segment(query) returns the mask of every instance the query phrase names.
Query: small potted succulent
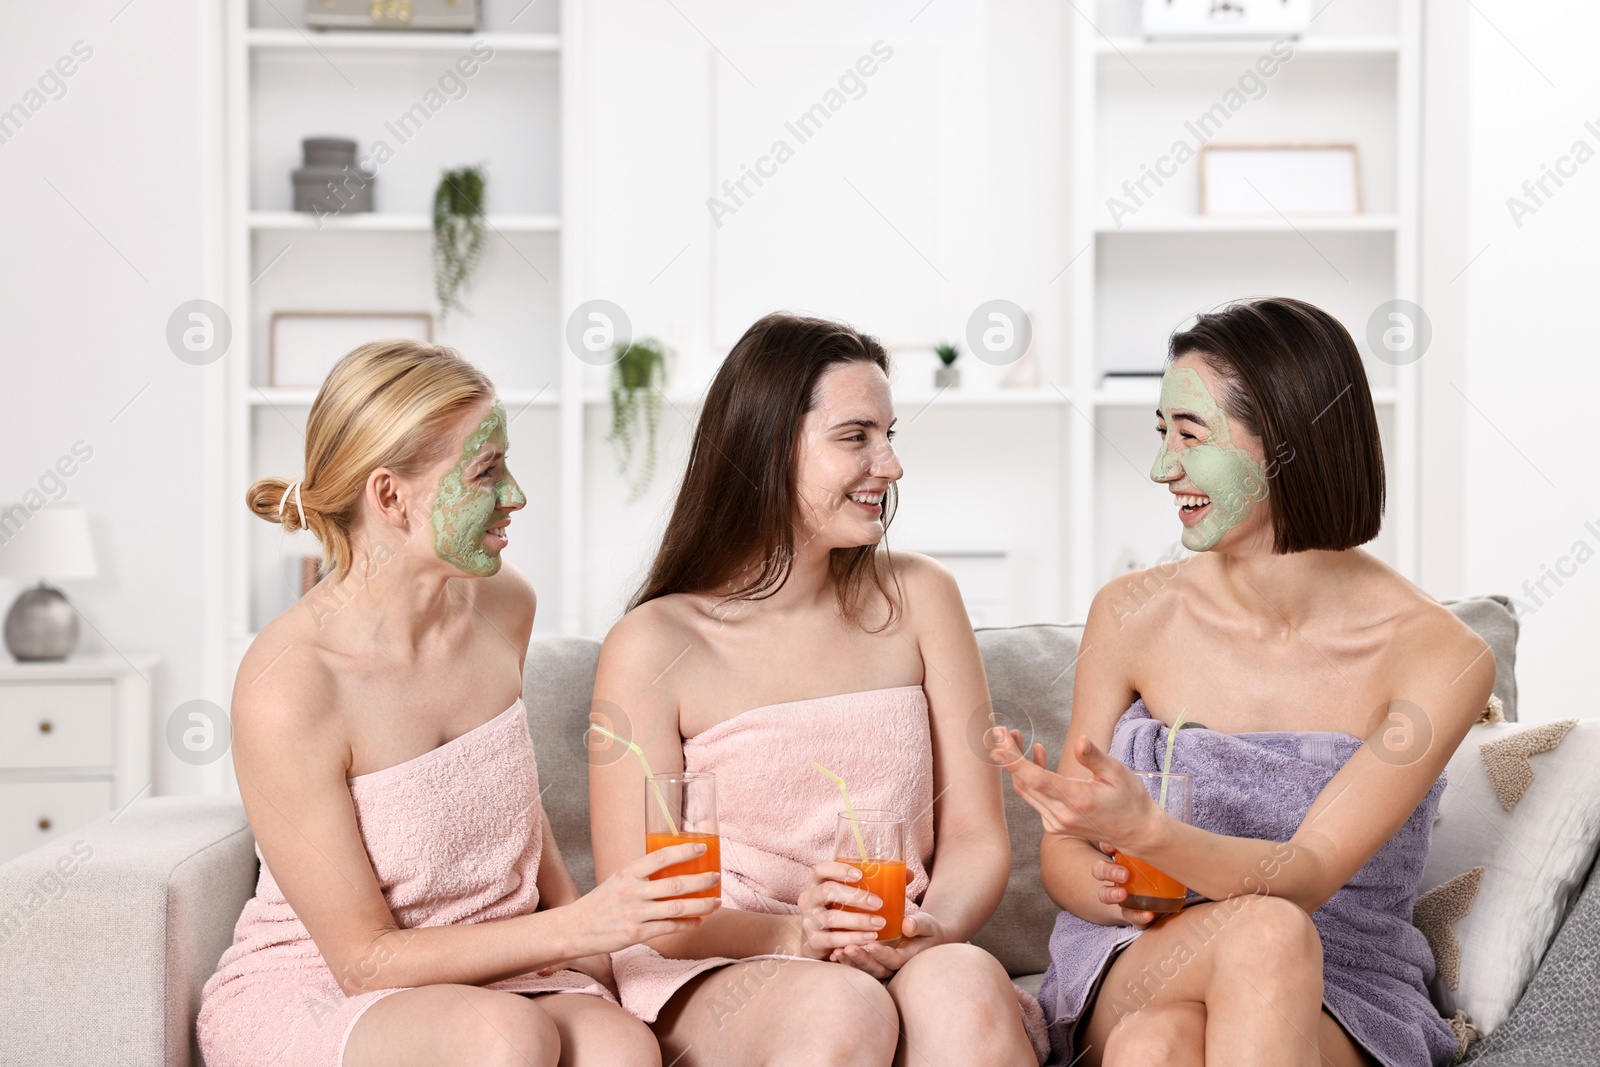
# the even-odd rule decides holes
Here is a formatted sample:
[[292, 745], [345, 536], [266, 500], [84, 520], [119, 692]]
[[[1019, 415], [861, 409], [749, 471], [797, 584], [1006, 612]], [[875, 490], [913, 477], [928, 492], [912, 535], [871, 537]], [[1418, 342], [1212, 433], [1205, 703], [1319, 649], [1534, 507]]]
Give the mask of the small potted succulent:
[[960, 369], [953, 366], [961, 351], [958, 344], [950, 342], [942, 342], [933, 349], [943, 365], [936, 370], [935, 379], [935, 387], [941, 389], [948, 387], [958, 387], [960, 383]]

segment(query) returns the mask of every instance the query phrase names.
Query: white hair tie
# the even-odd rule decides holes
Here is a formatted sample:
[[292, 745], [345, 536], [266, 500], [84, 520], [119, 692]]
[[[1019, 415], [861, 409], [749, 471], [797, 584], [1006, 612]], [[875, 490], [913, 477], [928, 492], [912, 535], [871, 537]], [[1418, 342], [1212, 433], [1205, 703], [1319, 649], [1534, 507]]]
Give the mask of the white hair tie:
[[302, 529], [308, 529], [301, 499], [301, 482], [297, 480], [285, 489], [278, 510], [278, 518], [281, 524], [284, 512], [290, 493], [293, 493], [300, 523]]

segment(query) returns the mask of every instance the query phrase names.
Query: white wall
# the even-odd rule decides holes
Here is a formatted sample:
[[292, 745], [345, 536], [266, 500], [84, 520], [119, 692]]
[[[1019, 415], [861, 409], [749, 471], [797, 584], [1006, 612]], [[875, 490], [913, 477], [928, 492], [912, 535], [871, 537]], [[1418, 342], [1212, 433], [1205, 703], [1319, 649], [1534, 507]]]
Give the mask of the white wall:
[[[174, 306], [210, 292], [216, 235], [206, 229], [208, 168], [214, 166], [215, 51], [201, 47], [218, 5], [106, 2], [0, 7], [0, 108], [10, 108], [78, 40], [94, 53], [0, 150], [0, 369], [0, 500], [19, 499], [78, 440], [95, 449], [65, 490], [91, 513], [104, 576], [66, 587], [86, 618], [84, 649], [160, 655], [154, 695], [159, 719], [188, 698], [226, 699], [227, 680], [207, 676], [204, 651], [218, 623], [203, 580], [219, 521], [199, 506], [213, 459], [205, 448], [209, 370], [181, 364], [166, 347], [163, 330]], [[1522, 591], [1583, 540], [1600, 553], [1600, 509], [1585, 494], [1599, 375], [1590, 353], [1591, 251], [1600, 235], [1600, 158], [1588, 163], [1518, 229], [1504, 202], [1582, 138], [1600, 149], [1584, 121], [1600, 119], [1600, 78], [1586, 45], [1600, 36], [1600, 13], [1577, 3], [1535, 6], [1478, 0], [1479, 14], [1455, 4], [1430, 4], [1430, 48], [1461, 39], [1469, 62], [1430, 69], [1424, 299], [1439, 331], [1424, 364], [1424, 582], [1435, 594], [1511, 591], [1528, 603], [1519, 669], [1528, 719], [1591, 714], [1588, 674], [1600, 569], [1591, 559], [1548, 596]], [[1051, 2], [938, 2], [925, 9], [809, 8], [808, 19], [847, 27], [807, 51], [816, 67], [785, 73], [821, 94], [841, 65], [833, 53], [882, 39], [939, 57], [922, 70], [948, 71], [951, 98], [934, 101], [936, 154], [869, 167], [906, 185], [927, 211], [904, 225], [952, 281], [946, 291], [897, 237], [884, 235], [841, 182], [837, 257], [875, 270], [870, 296], [928, 284], [935, 311], [966, 306], [975, 278], [1024, 279], [1059, 242], [1061, 9]], [[592, 70], [585, 170], [591, 175], [587, 288], [626, 303], [644, 331], [665, 335], [685, 353], [685, 383], [703, 383], [716, 344], [715, 231], [703, 203], [721, 163], [712, 156], [710, 92], [736, 76], [670, 6], [596, 0], [589, 7]], [[1035, 443], [1022, 449], [1004, 432], [986, 441], [935, 410], [903, 437], [910, 470], [899, 543], [931, 538], [934, 524], [976, 521], [985, 499], [1024, 500], [1030, 480], [1055, 477], [1061, 427], [1041, 411], [1011, 431]], [[591, 602], [586, 628], [599, 634], [615, 615], [656, 534], [686, 425], [669, 410], [663, 475], [653, 496], [635, 507], [595, 501], [586, 570]], [[748, 4], [682, 5], [758, 85], [776, 90], [771, 45], [799, 32], [780, 18], [757, 20]], [[1060, 588], [1045, 552], [1060, 528], [1052, 510], [1009, 523], [1028, 532], [1017, 551], [1036, 554], [1015, 581], [1022, 593]], [[839, 117], [860, 127], [839, 141], [870, 148], [896, 73], [892, 60]], [[907, 377], [932, 375], [916, 331], [877, 323], [865, 301], [815, 310], [855, 315], [902, 346]], [[199, 789], [208, 779], [156, 745], [157, 791]], [[820, 137], [792, 166], [823, 171], [841, 161]], [[1039, 293], [1042, 343], [1054, 347], [1061, 335], [1050, 293]], [[987, 137], [971, 142], [942, 125], [965, 115], [988, 122]], [[751, 206], [776, 214], [788, 192], [775, 182]], [[590, 463], [610, 462], [596, 434]], [[937, 464], [939, 486], [916, 477]], [[915, 227], [944, 226], [935, 241]], [[722, 228], [756, 220], [742, 211]]]
[[[207, 377], [217, 372], [180, 363], [164, 341], [168, 315], [183, 301], [209, 296], [203, 275], [210, 262], [201, 221], [215, 177], [204, 109], [217, 94], [202, 63], [201, 39], [216, 3], [102, 0], [83, 4], [6, 5], [0, 9], [0, 110], [21, 102], [42, 103], [0, 149], [0, 403], [0, 501], [19, 500], [80, 440], [94, 451], [58, 493], [89, 511], [102, 576], [62, 586], [85, 617], [82, 650], [159, 655], [163, 663], [152, 680], [158, 722], [186, 699], [225, 699], [206, 676], [207, 600], [201, 573], [217, 523], [201, 509], [208, 467], [203, 411]], [[155, 743], [156, 791], [195, 789], [205, 777]], [[24, 95], [76, 44], [90, 55], [42, 102]], [[9, 606], [16, 586], [0, 579], [0, 602]]]
[[[1048, 378], [1064, 332], [1059, 321], [1064, 162], [1063, 14], [1054, 0], [941, 0], [928, 6], [839, 3], [769, 6], [719, 0], [683, 5], [595, 0], [585, 4], [584, 274], [573, 302], [601, 296], [625, 307], [637, 332], [666, 338], [681, 353], [671, 391], [698, 395], [743, 329], [765, 312], [786, 308], [848, 320], [887, 343], [906, 391], [931, 396], [935, 341], [962, 338], [968, 314], [982, 301], [1002, 295], [1029, 310]], [[1056, 491], [1063, 474], [1066, 408], [955, 409], [940, 402], [919, 417], [922, 404], [901, 406], [902, 508], [889, 540], [904, 549], [1009, 552], [1014, 622], [1058, 617], [1063, 527]], [[647, 499], [628, 507], [616, 500], [610, 454], [591, 410], [585, 631], [602, 634], [618, 616], [658, 539], [697, 409], [686, 403], [664, 413], [662, 474]], [[826, 95], [863, 56], [872, 72], [821, 129], [802, 142], [786, 125]], [[736, 201], [720, 188], [757, 165], [781, 138], [795, 153]], [[992, 385], [1004, 372], [968, 357], [961, 360], [964, 389]], [[706, 201], [714, 195], [734, 210], [714, 220]]]
[[[1477, 256], [1455, 284], [1465, 289], [1465, 374], [1440, 394], [1461, 409], [1466, 589], [1514, 594], [1526, 604], [1518, 667], [1524, 716], [1529, 720], [1598, 715], [1593, 673], [1600, 584], [1600, 503], [1593, 488], [1599, 476], [1595, 402], [1600, 396], [1600, 367], [1595, 358], [1595, 247], [1600, 238], [1600, 69], [1593, 60], [1593, 43], [1600, 38], [1600, 9], [1585, 3], [1522, 4], [1507, 0], [1478, 0], [1467, 20], [1469, 39], [1467, 258], [1437, 268], [1453, 275]], [[1581, 140], [1590, 158], [1537, 206], [1521, 187], [1562, 163]], [[1513, 196], [1537, 210], [1516, 224], [1506, 203]], [[1545, 576], [1559, 567], [1573, 574], [1557, 582]]]

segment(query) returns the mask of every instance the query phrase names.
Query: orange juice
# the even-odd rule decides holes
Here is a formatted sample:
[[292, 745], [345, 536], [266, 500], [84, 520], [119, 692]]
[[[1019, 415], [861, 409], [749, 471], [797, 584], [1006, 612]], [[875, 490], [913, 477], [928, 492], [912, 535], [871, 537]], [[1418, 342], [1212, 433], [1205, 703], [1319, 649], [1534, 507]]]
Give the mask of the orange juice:
[[[649, 877], [654, 880], [683, 875], [720, 872], [720, 834], [685, 832], [651, 832], [646, 834], [646, 853], [677, 845], [699, 843], [705, 844], [707, 850], [700, 857], [667, 867]], [[715, 898], [720, 896], [720, 886], [713, 886], [707, 889], [664, 899], [703, 898]]]
[[878, 914], [885, 918], [885, 925], [877, 931], [877, 941], [893, 943], [901, 938], [906, 894], [906, 866], [903, 860], [869, 860], [864, 862], [857, 858], [841, 858], [837, 861], [859, 869], [864, 877], [854, 885], [879, 897], [883, 904], [877, 911], [853, 906], [830, 904], [829, 908], [840, 909], [851, 912]]
[[1183, 884], [1147, 863], [1118, 851], [1114, 857], [1114, 862], [1128, 869], [1130, 876], [1129, 881], [1123, 884], [1128, 894], [1121, 906], [1126, 909], [1164, 914], [1181, 910], [1187, 891]]

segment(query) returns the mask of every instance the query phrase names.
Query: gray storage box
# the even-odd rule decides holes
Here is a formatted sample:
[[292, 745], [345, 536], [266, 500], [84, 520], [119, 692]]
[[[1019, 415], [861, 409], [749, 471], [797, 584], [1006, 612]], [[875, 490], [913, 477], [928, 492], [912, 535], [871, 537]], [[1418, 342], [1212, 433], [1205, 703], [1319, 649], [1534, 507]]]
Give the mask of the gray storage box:
[[308, 26], [319, 29], [391, 29], [429, 31], [474, 31], [478, 28], [480, 12], [479, 0], [305, 0], [305, 21]]
[[356, 160], [357, 144], [354, 140], [329, 137], [316, 137], [303, 139], [304, 166], [292, 173], [294, 210], [323, 216], [374, 211], [375, 175], [361, 170]]

